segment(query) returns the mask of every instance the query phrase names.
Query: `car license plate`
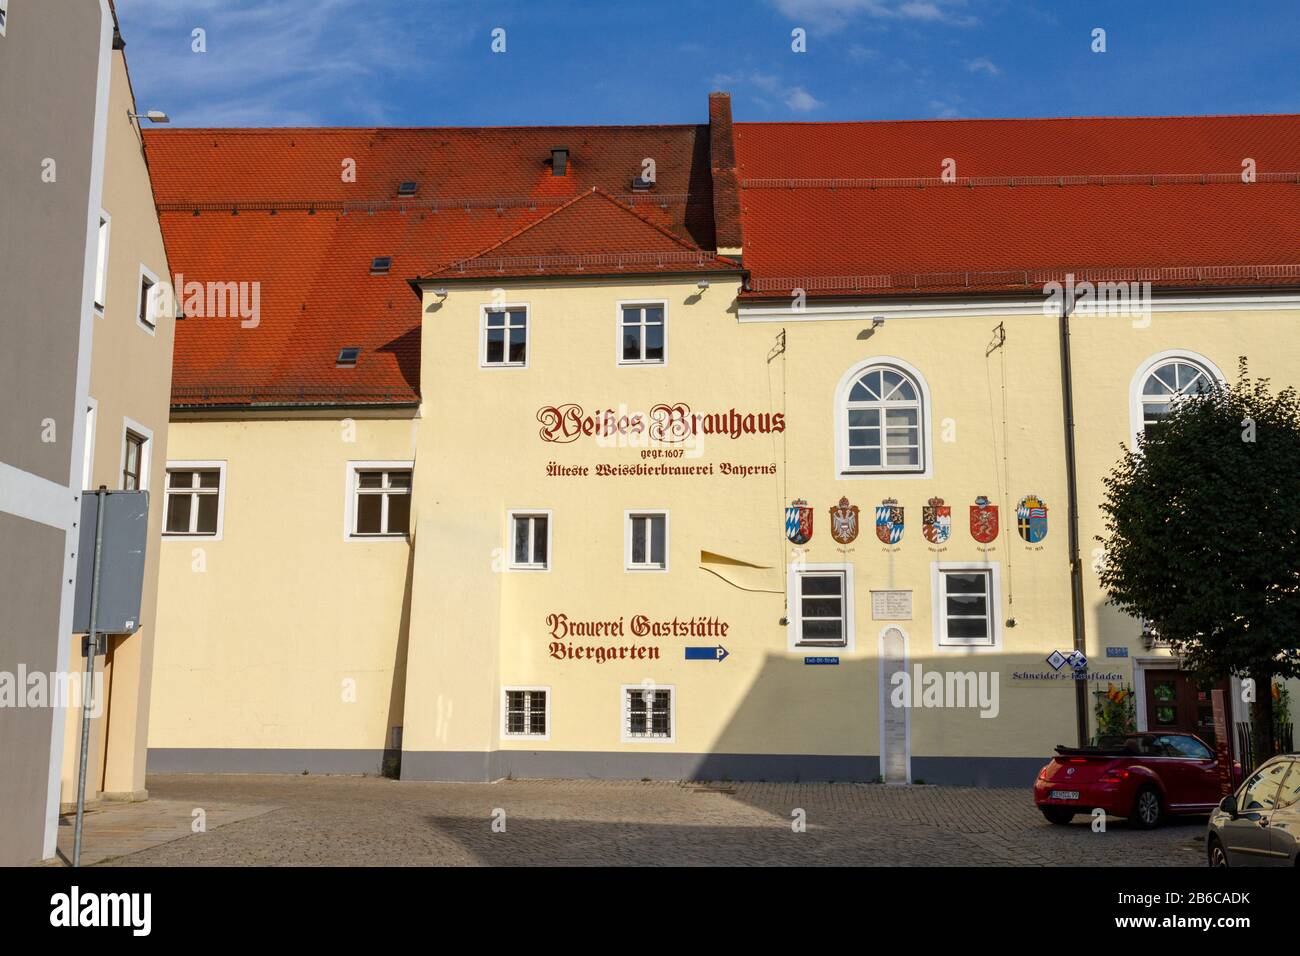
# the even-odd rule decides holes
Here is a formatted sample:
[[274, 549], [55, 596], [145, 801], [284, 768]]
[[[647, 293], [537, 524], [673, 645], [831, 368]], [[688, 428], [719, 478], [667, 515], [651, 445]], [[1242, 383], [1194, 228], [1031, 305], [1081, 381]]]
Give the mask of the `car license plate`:
[[1078, 791], [1052, 790], [1050, 793], [1050, 798], [1056, 800], [1078, 800], [1080, 795]]

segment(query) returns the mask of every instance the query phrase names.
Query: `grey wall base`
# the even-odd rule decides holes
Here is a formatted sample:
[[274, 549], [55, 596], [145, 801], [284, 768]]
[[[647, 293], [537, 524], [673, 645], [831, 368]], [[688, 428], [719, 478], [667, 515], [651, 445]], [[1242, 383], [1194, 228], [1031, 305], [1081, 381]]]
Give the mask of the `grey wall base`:
[[[833, 782], [875, 782], [881, 773], [877, 755], [713, 754], [501, 750], [489, 752], [447, 752], [409, 751], [401, 754], [401, 776], [403, 780], [486, 782], [503, 779], [634, 779]], [[289, 773], [340, 774], [379, 773], [386, 758], [398, 756], [395, 751], [299, 749], [156, 749], [149, 749], [147, 769], [152, 773]], [[999, 757], [912, 757], [913, 781], [946, 785], [992, 787], [1029, 787], [1047, 758]]]
[[398, 755], [398, 751], [327, 749], [149, 748], [146, 769], [150, 773], [290, 773], [343, 774], [380, 773], [385, 757]]

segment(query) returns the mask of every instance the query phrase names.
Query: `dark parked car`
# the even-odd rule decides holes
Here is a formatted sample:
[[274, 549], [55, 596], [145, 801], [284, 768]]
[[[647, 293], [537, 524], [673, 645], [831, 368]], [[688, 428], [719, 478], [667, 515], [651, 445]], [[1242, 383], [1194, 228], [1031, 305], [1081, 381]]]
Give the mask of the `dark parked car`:
[[1233, 794], [1225, 797], [1210, 819], [1207, 834], [1207, 854], [1210, 866], [1273, 866], [1300, 867], [1300, 754], [1276, 756], [1265, 763]]
[[[1172, 733], [1137, 733], [1101, 739], [1097, 746], [1077, 748], [1058, 745], [1056, 757], [1042, 769], [1034, 786], [1035, 801], [1046, 819], [1055, 824], [1068, 824], [1076, 814], [1100, 808], [1110, 815], [1128, 818], [1130, 823], [1141, 828], [1154, 828], [1169, 814], [1207, 814], [1220, 802], [1222, 793], [1219, 766], [1213, 749], [1195, 735]], [[1234, 783], [1240, 778], [1234, 765]]]

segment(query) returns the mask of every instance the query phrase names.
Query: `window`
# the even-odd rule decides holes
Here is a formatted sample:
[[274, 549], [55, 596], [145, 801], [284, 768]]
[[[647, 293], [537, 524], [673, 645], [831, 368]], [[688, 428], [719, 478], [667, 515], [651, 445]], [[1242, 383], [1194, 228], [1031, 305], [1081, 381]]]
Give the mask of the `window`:
[[666, 360], [666, 302], [651, 303], [620, 303], [620, 364], [664, 364]]
[[1213, 376], [1204, 368], [1190, 361], [1174, 359], [1157, 366], [1148, 373], [1142, 388], [1142, 421], [1144, 433], [1149, 439], [1157, 434], [1163, 420], [1167, 418], [1174, 403], [1180, 398], [1210, 390], [1215, 384]]
[[523, 736], [546, 739], [549, 735], [549, 688], [541, 687], [504, 687], [502, 736]]
[[1223, 382], [1223, 376], [1214, 364], [1203, 356], [1188, 351], [1167, 351], [1153, 356], [1139, 369], [1132, 382], [1130, 395], [1132, 426], [1135, 436], [1145, 436], [1149, 441], [1157, 436], [1176, 403], [1187, 396], [1194, 396], [1210, 389]]
[[919, 375], [897, 359], [886, 363], [876, 360], [872, 364], [852, 370], [840, 383], [839, 418], [836, 431], [840, 475], [847, 476], [886, 474], [923, 476], [928, 473], [929, 438], [926, 414], [927, 393]]
[[1290, 763], [1285, 760], [1280, 760], [1266, 766], [1253, 775], [1244, 786], [1238, 801], [1239, 812], [1260, 812], [1274, 809], [1278, 802], [1282, 780]]
[[939, 646], [996, 646], [998, 642], [996, 611], [999, 605], [998, 567], [979, 564], [934, 564], [933, 568], [934, 610], [936, 641]]
[[810, 647], [832, 647], [852, 651], [855, 647], [854, 618], [854, 575], [852, 565], [841, 563], [802, 563], [788, 565], [786, 588], [787, 613], [784, 622], [787, 626], [787, 649], [793, 652]]
[[350, 463], [350, 510], [347, 527], [349, 538], [404, 538], [409, 531], [412, 474], [411, 463], [376, 463]]
[[87, 403], [85, 415], [85, 429], [82, 488], [88, 490], [92, 488], [94, 455], [97, 415], [97, 401], [90, 397]]
[[225, 462], [201, 462], [173, 461], [167, 463], [164, 536], [194, 536], [220, 539], [224, 498]]
[[418, 182], [414, 181], [404, 181], [399, 184], [397, 194], [400, 197], [411, 197], [415, 196], [418, 190]]
[[631, 685], [622, 687], [623, 699], [622, 740], [628, 742], [655, 740], [669, 742], [674, 740], [675, 721], [674, 706], [674, 688], [642, 685]]
[[484, 367], [527, 367], [528, 311], [526, 306], [507, 306], [502, 308], [485, 307], [483, 311], [483, 350], [481, 361]]
[[626, 517], [626, 543], [625, 568], [629, 571], [666, 571], [668, 567], [667, 551], [668, 529], [668, 516], [666, 511], [652, 512], [627, 512]]
[[141, 264], [137, 308], [137, 320], [141, 327], [152, 334], [155, 330], [157, 317], [160, 313], [159, 306], [159, 297], [160, 291], [157, 276]]
[[128, 429], [125, 434], [124, 445], [124, 457], [121, 488], [128, 491], [141, 490], [143, 486], [143, 477], [146, 473], [145, 468], [145, 446], [147, 439], [140, 435]]
[[392, 256], [377, 256], [372, 259], [372, 263], [370, 271], [370, 275], [385, 275], [389, 274], [392, 262]]
[[1300, 800], [1300, 760], [1291, 761], [1291, 769], [1282, 786], [1278, 800], [1278, 808], [1295, 806]]
[[511, 534], [510, 549], [511, 557], [509, 567], [513, 570], [549, 570], [550, 540], [550, 512], [520, 512], [510, 511], [509, 524]]
[[96, 260], [96, 272], [94, 298], [95, 310], [102, 315], [105, 308], [110, 226], [110, 218], [108, 214], [101, 211], [99, 221]]
[[1156, 738], [1153, 745], [1155, 754], [1172, 757], [1187, 758], [1206, 761], [1216, 759], [1208, 747], [1195, 738], [1183, 735], [1165, 735]]
[[846, 645], [846, 613], [847, 579], [846, 571], [801, 572], [796, 574], [797, 587], [793, 611], [796, 630], [796, 646], [833, 646], [842, 647]]
[[345, 347], [340, 349], [336, 364], [336, 368], [354, 368], [356, 367], [361, 349], [358, 347]]

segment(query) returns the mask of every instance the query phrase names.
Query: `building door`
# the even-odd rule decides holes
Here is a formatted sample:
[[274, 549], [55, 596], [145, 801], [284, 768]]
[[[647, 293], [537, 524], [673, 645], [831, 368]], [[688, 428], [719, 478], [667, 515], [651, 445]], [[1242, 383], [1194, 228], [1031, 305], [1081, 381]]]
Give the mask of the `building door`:
[[1146, 698], [1147, 730], [1153, 732], [1178, 732], [1195, 734], [1212, 747], [1216, 744], [1211, 693], [1215, 689], [1224, 689], [1225, 699], [1230, 699], [1230, 689], [1227, 681], [1220, 684], [1200, 681], [1196, 675], [1188, 671], [1152, 669], [1146, 672]]
[[908, 724], [909, 712], [906, 707], [893, 707], [891, 696], [894, 686], [891, 679], [899, 671], [906, 672], [907, 662], [906, 637], [898, 627], [890, 627], [880, 636], [880, 676], [882, 771], [885, 784], [909, 784]]

